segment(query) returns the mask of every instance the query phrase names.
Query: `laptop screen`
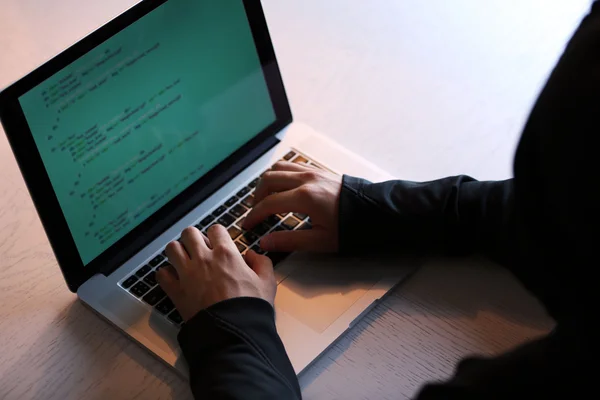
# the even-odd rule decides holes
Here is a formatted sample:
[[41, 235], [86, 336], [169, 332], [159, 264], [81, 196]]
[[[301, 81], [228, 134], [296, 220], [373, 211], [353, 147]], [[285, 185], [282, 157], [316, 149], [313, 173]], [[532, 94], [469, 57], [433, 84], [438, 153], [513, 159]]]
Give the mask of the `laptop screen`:
[[204, 1], [170, 0], [157, 8], [20, 97], [19, 102], [84, 265], [88, 264], [167, 203], [275, 121], [276, 117], [251, 30], [242, 1]]

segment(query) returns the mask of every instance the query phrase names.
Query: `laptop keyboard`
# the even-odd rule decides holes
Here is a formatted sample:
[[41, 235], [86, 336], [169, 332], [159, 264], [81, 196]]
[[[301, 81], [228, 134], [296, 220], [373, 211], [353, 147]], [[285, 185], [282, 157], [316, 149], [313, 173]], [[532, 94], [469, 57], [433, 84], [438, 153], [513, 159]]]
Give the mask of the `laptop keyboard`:
[[[243, 187], [234, 195], [203, 217], [195, 226], [206, 236], [207, 229], [214, 224], [219, 224], [224, 226], [240, 252], [244, 254], [250, 249], [271, 259], [275, 268], [290, 254], [284, 253], [265, 252], [260, 248], [259, 243], [262, 237], [275, 231], [312, 229], [312, 225], [308, 216], [300, 213], [292, 213], [273, 215], [268, 218], [251, 231], [246, 231], [241, 228], [246, 215], [253, 206], [254, 197], [253, 193], [260, 179], [256, 178]], [[139, 268], [120, 282], [121, 287], [165, 317], [172, 323], [179, 326], [184, 322], [171, 301], [157, 283], [156, 278], [156, 272], [160, 269], [170, 265], [163, 250], [146, 264]], [[283, 160], [298, 163], [303, 163], [322, 169], [322, 167], [296, 151], [291, 151], [284, 156]]]

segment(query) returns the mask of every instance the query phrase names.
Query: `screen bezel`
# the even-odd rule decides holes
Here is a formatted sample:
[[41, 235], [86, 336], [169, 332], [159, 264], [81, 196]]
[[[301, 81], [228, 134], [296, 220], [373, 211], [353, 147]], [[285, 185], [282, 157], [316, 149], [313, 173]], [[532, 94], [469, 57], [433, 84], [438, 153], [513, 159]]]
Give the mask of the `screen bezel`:
[[88, 264], [84, 266], [28, 125], [18, 100], [21, 96], [65, 67], [169, 0], [146, 0], [136, 5], [47, 62], [0, 93], [0, 119], [39, 216], [70, 291], [76, 292], [79, 286], [96, 274], [101, 273], [108, 275], [229, 181], [279, 141], [274, 136], [292, 122], [292, 115], [260, 0], [243, 0], [277, 119], [269, 126], [142, 223]]

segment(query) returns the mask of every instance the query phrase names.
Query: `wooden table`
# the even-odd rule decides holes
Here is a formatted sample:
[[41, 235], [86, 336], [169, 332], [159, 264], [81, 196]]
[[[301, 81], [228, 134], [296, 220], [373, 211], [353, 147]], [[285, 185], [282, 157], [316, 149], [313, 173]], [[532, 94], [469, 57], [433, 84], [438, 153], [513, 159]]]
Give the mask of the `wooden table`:
[[[509, 178], [514, 148], [531, 104], [564, 45], [589, 6], [589, 0], [453, 0], [370, 0], [263, 0], [296, 119], [309, 124], [401, 178], [421, 181], [463, 172], [481, 179]], [[4, 135], [0, 135], [0, 399], [191, 399], [188, 384], [79, 303], [65, 285]], [[541, 308], [504, 270], [478, 259], [432, 260], [330, 349], [300, 378], [306, 399], [410, 398], [425, 381], [447, 378], [460, 358], [471, 353], [496, 354], [553, 327]], [[2, 0], [0, 7], [0, 87], [11, 82], [132, 4], [132, 0]]]

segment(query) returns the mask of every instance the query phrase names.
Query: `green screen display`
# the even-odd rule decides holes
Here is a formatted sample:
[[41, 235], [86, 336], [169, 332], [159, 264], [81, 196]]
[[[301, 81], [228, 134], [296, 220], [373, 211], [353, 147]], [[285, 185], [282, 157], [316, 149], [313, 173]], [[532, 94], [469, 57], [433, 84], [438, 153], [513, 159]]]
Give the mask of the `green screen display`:
[[18, 99], [83, 262], [87, 264], [272, 123], [276, 118], [243, 3], [239, 0], [200, 1], [170, 0], [91, 51]]

